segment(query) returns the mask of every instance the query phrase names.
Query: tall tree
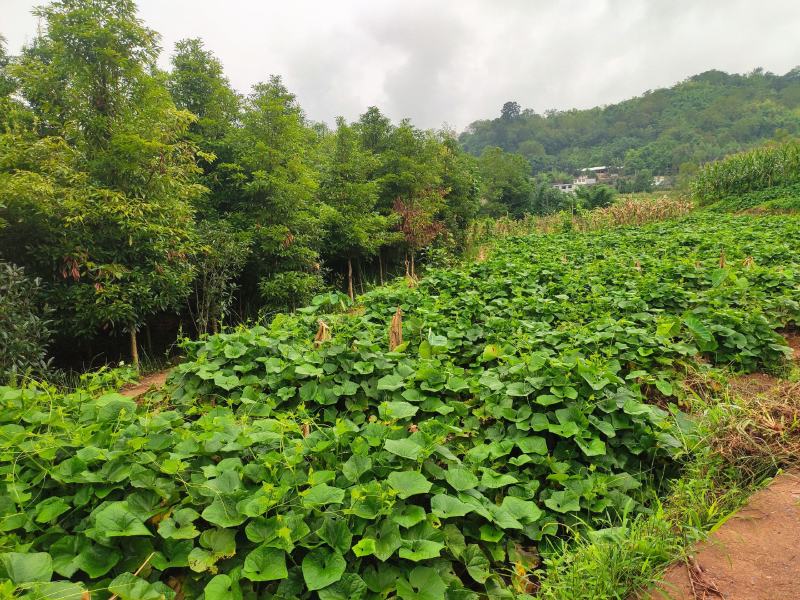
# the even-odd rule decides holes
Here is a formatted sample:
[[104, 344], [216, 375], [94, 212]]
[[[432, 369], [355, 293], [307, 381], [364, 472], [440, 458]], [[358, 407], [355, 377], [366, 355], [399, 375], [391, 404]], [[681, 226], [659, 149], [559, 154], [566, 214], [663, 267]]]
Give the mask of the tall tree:
[[353, 271], [353, 261], [363, 257], [371, 257], [378, 253], [381, 247], [394, 239], [389, 230], [390, 218], [377, 212], [378, 188], [377, 182], [369, 178], [379, 162], [376, 156], [362, 148], [357, 131], [340, 117], [337, 121], [337, 128], [333, 138], [328, 159], [323, 171], [319, 191], [319, 199], [332, 209], [328, 214], [326, 220], [327, 235], [324, 246], [324, 255], [332, 260], [342, 261], [347, 267], [347, 286], [349, 297], [354, 298]]
[[48, 282], [50, 299], [59, 307], [56, 312], [70, 331], [88, 336], [100, 329], [120, 328], [129, 332], [133, 362], [138, 365], [137, 331], [154, 312], [178, 308], [188, 292], [193, 271], [187, 257], [192, 228], [191, 200], [204, 190], [196, 181], [195, 146], [184, 139], [193, 116], [176, 108], [154, 63], [158, 55], [158, 35], [141, 24], [132, 0], [61, 0], [36, 10], [45, 27], [12, 70], [35, 116], [42, 139], [18, 135], [6, 138], [0, 149], [4, 156], [0, 185], [8, 199], [6, 211], [21, 224], [4, 237], [2, 252]]
[[487, 147], [480, 156], [479, 163], [479, 170], [483, 185], [483, 195], [486, 203], [484, 208], [487, 213], [494, 215], [508, 213], [515, 217], [519, 217], [532, 210], [531, 200], [533, 191], [533, 186], [530, 180], [530, 165], [522, 155], [504, 152], [500, 147]]
[[229, 189], [231, 193], [227, 210], [232, 213], [231, 220], [242, 229], [251, 228], [253, 238], [252, 255], [245, 272], [246, 283], [250, 288], [257, 287], [264, 302], [272, 309], [291, 309], [304, 303], [323, 286], [319, 249], [323, 234], [318, 205], [314, 202], [318, 175], [315, 167], [316, 133], [306, 125], [304, 115], [294, 95], [290, 93], [279, 77], [273, 76], [268, 82], [257, 84], [245, 101], [240, 126], [232, 134], [233, 165], [229, 171]]

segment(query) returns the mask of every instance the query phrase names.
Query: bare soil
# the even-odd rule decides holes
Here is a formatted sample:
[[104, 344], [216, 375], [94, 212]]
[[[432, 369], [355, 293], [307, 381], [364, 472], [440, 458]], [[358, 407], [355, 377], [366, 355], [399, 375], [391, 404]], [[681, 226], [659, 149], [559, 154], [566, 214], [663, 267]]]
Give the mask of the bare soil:
[[749, 600], [772, 600], [800, 598], [800, 471], [794, 470], [780, 475], [766, 488], [753, 495], [748, 504], [733, 516], [703, 543], [698, 546], [693, 556], [685, 562], [672, 565], [657, 588], [650, 596], [651, 600], [698, 600], [702, 599]]
[[169, 370], [165, 370], [145, 376], [136, 384], [124, 388], [119, 392], [123, 395], [134, 398], [138, 397], [153, 389], [160, 389], [164, 384], [169, 374]]

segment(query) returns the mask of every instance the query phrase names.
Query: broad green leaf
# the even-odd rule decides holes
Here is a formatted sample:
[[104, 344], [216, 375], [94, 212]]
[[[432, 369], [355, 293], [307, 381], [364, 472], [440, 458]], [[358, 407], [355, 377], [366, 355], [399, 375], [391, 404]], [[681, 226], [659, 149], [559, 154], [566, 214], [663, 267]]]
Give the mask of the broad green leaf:
[[369, 457], [353, 454], [342, 466], [342, 473], [347, 479], [354, 483], [358, 481], [361, 476], [372, 468], [372, 461]]
[[463, 491], [475, 488], [478, 484], [478, 478], [471, 472], [469, 470], [462, 467], [449, 467], [445, 474], [445, 477], [448, 483], [455, 489], [459, 491]]
[[118, 501], [110, 504], [98, 511], [94, 513], [95, 528], [98, 532], [107, 537], [146, 536], [151, 536], [152, 534], [144, 524], [130, 509], [126, 501]]
[[435, 558], [439, 556], [445, 544], [428, 540], [413, 540], [404, 542], [398, 553], [400, 557], [409, 560], [416, 562]]
[[325, 588], [318, 591], [319, 600], [360, 600], [366, 596], [368, 589], [366, 584], [362, 578], [353, 573], [345, 573], [339, 581]]
[[164, 591], [161, 585], [151, 583], [144, 579], [136, 576], [130, 573], [123, 573], [115, 578], [108, 586], [108, 591], [118, 596], [120, 600], [163, 600], [165, 596]]
[[302, 562], [302, 573], [308, 589], [312, 591], [324, 588], [340, 580], [346, 568], [346, 562], [341, 553], [324, 548], [318, 548], [309, 552], [304, 558]]
[[339, 488], [330, 486], [324, 483], [312, 487], [301, 493], [303, 505], [307, 507], [316, 507], [328, 504], [341, 504], [344, 498], [345, 491]]
[[406, 528], [410, 528], [424, 520], [426, 515], [425, 511], [422, 507], [415, 505], [405, 505], [401, 510], [397, 510], [392, 514], [391, 519], [400, 526]]
[[239, 513], [234, 502], [222, 497], [217, 497], [209, 506], [204, 509], [201, 515], [203, 519], [212, 524], [222, 527], [234, 527], [243, 523], [246, 517]]
[[250, 552], [245, 559], [242, 572], [242, 576], [252, 581], [270, 581], [283, 579], [288, 576], [284, 551], [277, 548], [273, 548], [262, 545]]
[[379, 390], [394, 391], [400, 389], [404, 384], [404, 379], [402, 376], [395, 374], [386, 375], [378, 380], [377, 389]]
[[473, 508], [455, 497], [442, 494], [437, 494], [431, 500], [431, 510], [434, 515], [441, 518], [445, 518], [460, 517], [472, 512]]
[[410, 460], [417, 460], [422, 452], [423, 448], [415, 442], [407, 438], [396, 440], [386, 440], [383, 447], [388, 451], [394, 454]]
[[444, 600], [447, 586], [436, 570], [431, 567], [416, 567], [409, 573], [408, 578], [402, 577], [397, 580], [397, 595], [402, 600]]
[[344, 554], [350, 549], [353, 535], [348, 523], [342, 519], [335, 519], [330, 517], [326, 517], [321, 527], [317, 531], [317, 535], [332, 548]]
[[484, 583], [490, 575], [490, 563], [478, 545], [472, 544], [467, 546], [463, 554], [462, 559], [470, 576], [478, 583]]
[[39, 523], [46, 523], [57, 518], [70, 509], [70, 506], [61, 499], [62, 498], [55, 497], [49, 498], [41, 502], [36, 506], [35, 511], [36, 515], [35, 520]]
[[5, 577], [15, 584], [19, 585], [34, 582], [49, 582], [53, 573], [53, 561], [51, 555], [44, 552], [32, 553], [6, 552], [0, 555], [0, 566], [5, 574]]
[[379, 410], [381, 418], [388, 420], [404, 419], [415, 415], [418, 411], [418, 407], [408, 402], [402, 401], [394, 401], [390, 402], [385, 402], [380, 405]]
[[428, 493], [433, 485], [420, 472], [414, 471], [396, 471], [389, 474], [387, 480], [390, 486], [397, 491], [398, 498], [405, 499], [414, 495]]

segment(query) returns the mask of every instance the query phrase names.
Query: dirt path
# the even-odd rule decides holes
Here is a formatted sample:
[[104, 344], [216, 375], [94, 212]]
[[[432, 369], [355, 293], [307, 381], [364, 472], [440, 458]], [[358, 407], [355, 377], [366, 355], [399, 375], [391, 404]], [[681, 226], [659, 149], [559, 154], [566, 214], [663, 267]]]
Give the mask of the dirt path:
[[692, 561], [674, 565], [668, 570], [657, 591], [650, 596], [651, 600], [696, 600], [700, 599], [751, 600], [787, 600], [800, 597], [800, 498], [800, 471], [792, 471], [780, 475], [765, 489], [754, 494], [747, 505], [737, 513], [697, 548]]
[[139, 396], [145, 393], [151, 389], [157, 389], [162, 387], [165, 383], [166, 379], [169, 375], [169, 371], [165, 370], [145, 376], [136, 384], [122, 389], [120, 392], [123, 395], [134, 398]]

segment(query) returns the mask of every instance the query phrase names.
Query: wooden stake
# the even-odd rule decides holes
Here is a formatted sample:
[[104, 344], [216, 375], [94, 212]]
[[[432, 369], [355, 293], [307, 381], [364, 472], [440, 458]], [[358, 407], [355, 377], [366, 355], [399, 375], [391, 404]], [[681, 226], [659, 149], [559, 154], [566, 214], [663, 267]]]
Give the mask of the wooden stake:
[[130, 341], [131, 361], [133, 366], [138, 373], [139, 371], [139, 355], [138, 350], [137, 335], [136, 330], [134, 326], [130, 326], [129, 333], [130, 337]]
[[403, 343], [402, 332], [402, 311], [400, 307], [397, 307], [396, 311], [391, 321], [389, 333], [389, 350], [393, 351]]

